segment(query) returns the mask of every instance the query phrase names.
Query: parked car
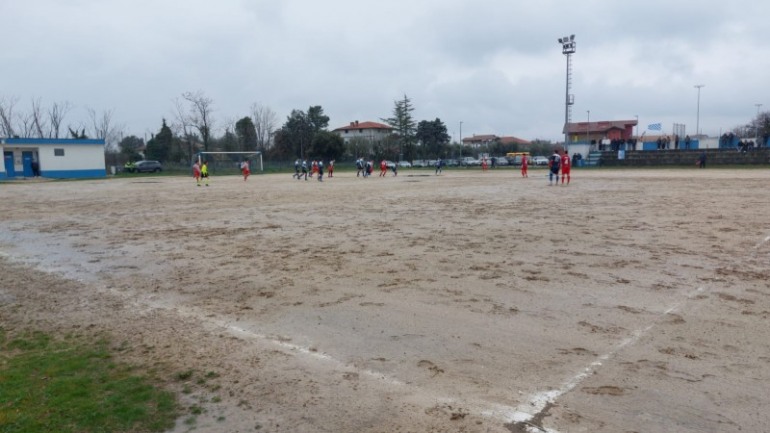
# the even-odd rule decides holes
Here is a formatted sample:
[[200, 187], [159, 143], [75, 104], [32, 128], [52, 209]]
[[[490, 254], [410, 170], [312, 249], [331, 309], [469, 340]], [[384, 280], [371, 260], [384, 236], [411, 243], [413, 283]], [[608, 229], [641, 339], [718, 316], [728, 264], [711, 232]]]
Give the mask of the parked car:
[[162, 171], [162, 166], [159, 161], [146, 160], [142, 161], [137, 161], [134, 166], [134, 171], [138, 173], [148, 172], [152, 172], [154, 173]]
[[396, 163], [392, 161], [388, 160], [386, 160], [386, 167], [389, 169], [394, 169], [392, 168], [396, 167]]
[[536, 156], [532, 158], [532, 163], [539, 166], [543, 165], [547, 166], [549, 159], [543, 156]]
[[459, 166], [459, 161], [456, 159], [450, 159], [452, 158], [444, 160], [444, 162], [445, 166], [450, 167], [454, 167]]
[[465, 157], [460, 160], [460, 165], [465, 166], [477, 166], [481, 165], [481, 161], [476, 159], [472, 157]]
[[398, 167], [405, 168], [411, 168], [412, 166], [412, 164], [408, 161], [402, 161], [398, 162]]
[[[495, 159], [495, 165], [498, 166], [505, 166], [509, 165], [509, 162], [507, 158], [503, 157], [494, 157]], [[491, 158], [490, 160], [490, 166], [491, 164]]]
[[423, 160], [413, 160], [412, 163], [412, 167], [420, 168], [428, 166], [427, 165], [427, 163]]

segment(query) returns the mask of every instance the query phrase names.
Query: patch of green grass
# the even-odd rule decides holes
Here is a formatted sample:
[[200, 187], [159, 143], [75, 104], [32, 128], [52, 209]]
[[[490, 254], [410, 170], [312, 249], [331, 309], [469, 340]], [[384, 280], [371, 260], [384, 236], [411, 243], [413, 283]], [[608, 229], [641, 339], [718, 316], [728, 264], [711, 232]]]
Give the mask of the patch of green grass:
[[176, 375], [176, 379], [180, 381], [185, 381], [191, 379], [194, 373], [192, 370], [185, 370], [187, 371], [177, 373]]
[[106, 341], [83, 342], [71, 338], [64, 342], [58, 341], [43, 333], [36, 332], [13, 337], [2, 331], [0, 335], [0, 433], [38, 433], [47, 432], [74, 433], [162, 431], [172, 428], [177, 415], [177, 405], [173, 394], [155, 387], [147, 377], [137, 375], [136, 369], [116, 362], [111, 358]]

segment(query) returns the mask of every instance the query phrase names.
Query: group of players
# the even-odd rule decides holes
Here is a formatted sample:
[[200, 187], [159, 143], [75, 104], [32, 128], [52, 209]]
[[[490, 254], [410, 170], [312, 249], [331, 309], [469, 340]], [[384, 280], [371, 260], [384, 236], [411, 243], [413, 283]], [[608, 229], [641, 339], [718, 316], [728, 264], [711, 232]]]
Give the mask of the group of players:
[[[548, 161], [549, 173], [549, 186], [559, 183], [559, 176], [561, 172], [561, 183], [569, 185], [571, 178], [571, 160], [566, 149], [561, 151], [555, 149]], [[298, 180], [304, 177], [305, 181], [316, 176], [318, 181], [323, 181], [324, 171], [323, 161], [313, 160], [309, 166], [307, 160], [297, 159], [294, 164], [295, 172], [292, 177]], [[196, 161], [193, 166], [193, 175], [199, 187], [202, 181], [209, 187], [209, 178], [207, 161], [200, 163]], [[371, 176], [373, 169], [373, 162], [359, 157], [355, 163], [357, 168], [356, 177], [362, 176], [364, 178]], [[251, 173], [248, 160], [243, 160], [239, 165], [245, 182]], [[523, 156], [521, 163], [521, 176], [527, 178], [529, 161], [527, 156]], [[388, 166], [386, 160], [382, 160], [380, 164], [380, 177], [387, 176]], [[335, 160], [330, 160], [328, 166], [328, 178], [333, 177], [334, 165]], [[439, 173], [443, 164], [438, 159], [436, 173]], [[397, 166], [393, 164], [392, 168], [394, 176], [397, 176]], [[485, 159], [482, 163], [482, 169], [486, 171]]]
[[565, 182], [568, 186], [571, 180], [570, 170], [571, 172], [571, 160], [566, 149], [560, 152], [561, 151], [555, 149], [553, 154], [549, 159], [548, 165], [549, 167], [549, 186], [553, 185], [555, 180], [555, 184], [559, 185], [559, 174], [561, 171], [561, 180], [562, 186]]
[[[303, 160], [297, 159], [294, 165], [295, 173], [291, 176], [299, 181], [303, 176], [306, 181], [310, 178], [317, 177], [317, 180], [322, 182], [324, 174], [324, 165], [322, 160], [313, 160], [309, 166], [307, 160]], [[334, 160], [330, 160], [328, 164], [328, 177], [332, 179], [334, 170]]]
[[[201, 186], [201, 182], [204, 182], [205, 186], [209, 187], [209, 181], [208, 162], [204, 160], [203, 162], [196, 161], [193, 165], [192, 169], [193, 173], [193, 177], [195, 178], [197, 186]], [[250, 166], [248, 160], [244, 159], [240, 164], [240, 168], [244, 181], [246, 181], [250, 175]]]

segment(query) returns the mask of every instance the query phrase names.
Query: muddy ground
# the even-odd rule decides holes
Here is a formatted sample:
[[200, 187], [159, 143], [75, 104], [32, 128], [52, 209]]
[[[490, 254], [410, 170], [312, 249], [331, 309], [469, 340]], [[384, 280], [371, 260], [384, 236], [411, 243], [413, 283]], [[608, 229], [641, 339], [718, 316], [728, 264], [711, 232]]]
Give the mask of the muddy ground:
[[0, 326], [8, 330], [41, 329], [61, 334], [89, 332], [111, 334], [118, 357], [157, 369], [160, 378], [171, 378], [178, 372], [195, 371], [188, 383], [173, 382], [185, 407], [200, 406], [202, 414], [182, 416], [174, 432], [751, 432], [770, 431], [768, 386], [770, 374], [770, 169], [575, 170], [570, 186], [548, 186], [544, 170], [532, 169], [527, 180], [514, 169], [479, 170], [401, 171], [398, 177], [360, 179], [344, 171], [323, 182], [293, 180], [290, 175], [214, 177], [208, 189], [182, 177], [142, 177], [70, 182], [17, 182], [0, 184], [3, 211], [0, 232]]

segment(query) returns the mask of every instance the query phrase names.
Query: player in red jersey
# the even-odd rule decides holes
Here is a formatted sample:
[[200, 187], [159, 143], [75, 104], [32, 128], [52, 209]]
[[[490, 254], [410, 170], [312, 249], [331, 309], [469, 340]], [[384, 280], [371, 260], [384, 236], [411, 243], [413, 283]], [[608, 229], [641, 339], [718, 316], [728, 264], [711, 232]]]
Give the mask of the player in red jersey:
[[379, 176], [383, 177], [386, 176], [387, 172], [388, 169], [386, 160], [382, 159], [384, 160], [381, 160], [380, 165], [381, 172], [380, 172]]
[[240, 167], [244, 180], [245, 181], [246, 181], [250, 174], [250, 169], [248, 160], [244, 159], [241, 163]]
[[564, 184], [565, 179], [567, 180], [567, 184], [569, 184], [571, 179], [570, 173], [571, 165], [571, 161], [567, 150], [565, 149], [561, 157], [562, 184]]
[[192, 169], [193, 171], [193, 176], [196, 180], [197, 186], [200, 186], [201, 176], [201, 169], [200, 165], [198, 161], [196, 161], [193, 165]]
[[527, 155], [522, 155], [521, 166], [521, 173], [522, 177], [528, 177], [528, 162]]

